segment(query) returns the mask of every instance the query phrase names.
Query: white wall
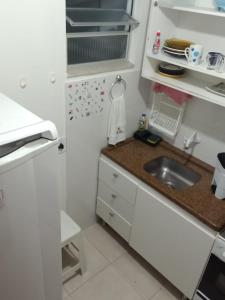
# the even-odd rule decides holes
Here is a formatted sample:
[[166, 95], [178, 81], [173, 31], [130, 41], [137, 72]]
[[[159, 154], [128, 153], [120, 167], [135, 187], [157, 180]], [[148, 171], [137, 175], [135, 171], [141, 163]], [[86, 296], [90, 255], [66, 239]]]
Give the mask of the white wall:
[[[65, 1], [45, 0], [7, 0], [0, 3], [0, 85], [0, 92], [4, 93], [42, 118], [52, 120], [56, 125], [59, 131], [60, 135], [64, 135], [65, 130], [64, 107], [64, 87], [66, 67], [66, 52], [65, 29]], [[27, 88], [21, 89], [19, 83], [21, 78], [25, 78], [27, 82]], [[52, 84], [49, 79], [52, 72], [56, 74], [56, 83]], [[64, 157], [62, 154], [60, 161], [63, 171], [64, 167]]]
[[[187, 103], [181, 127], [175, 139], [176, 140], [171, 140], [166, 137], [162, 135], [165, 140], [169, 143], [174, 145], [184, 151], [184, 138], [190, 138], [194, 131], [197, 131], [201, 142], [188, 150], [186, 152], [215, 167], [216, 158], [217, 154], [221, 152], [225, 152], [225, 108], [214, 104], [204, 100], [198, 98], [194, 98], [188, 103]], [[150, 95], [149, 108], [151, 108], [152, 100], [151, 102], [152, 95]]]
[[128, 56], [130, 61], [134, 64], [136, 69], [141, 70], [145, 45], [146, 40], [146, 36], [147, 24], [149, 16], [150, 10], [150, 5], [151, 1], [147, 0], [134, 0], [133, 11], [133, 17], [140, 22], [138, 26], [131, 34], [129, 55]]
[[[0, 34], [1, 38], [0, 73], [0, 91], [12, 98], [44, 119], [50, 119], [57, 125], [60, 135], [65, 135], [65, 115], [64, 88], [66, 64], [65, 7], [65, 1], [43, 0], [7, 0], [0, 3]], [[101, 147], [106, 143], [106, 134], [104, 130], [93, 140], [90, 128], [96, 133], [100, 127], [101, 131], [102, 121], [107, 122], [107, 109], [103, 120], [95, 120], [80, 122], [71, 135], [76, 139], [78, 144], [77, 148], [83, 147], [82, 136], [90, 136], [85, 145], [86, 152], [80, 153], [72, 153], [72, 159], [69, 155], [68, 162], [74, 164], [79, 161], [79, 167], [74, 174], [73, 181], [68, 177], [68, 183], [75, 182], [77, 187], [68, 199], [68, 206], [73, 216], [78, 216], [86, 204], [87, 210], [83, 209], [84, 220], [80, 223], [87, 225], [93, 222], [94, 216], [95, 195], [97, 179], [97, 157]], [[128, 120], [129, 135], [136, 127], [138, 116], [145, 108], [146, 90], [140, 90], [139, 73], [141, 65], [149, 1], [145, 0], [139, 1], [135, 0], [134, 16], [140, 21], [140, 26], [133, 32], [131, 40], [131, 50], [128, 57], [135, 65], [135, 70], [125, 72], [128, 88], [127, 94]], [[80, 176], [87, 160], [93, 162], [95, 158], [95, 165], [88, 170], [88, 174], [95, 174], [95, 180], [89, 188], [89, 193], [85, 185], [90, 176]], [[79, 199], [83, 199], [82, 195], [90, 194], [92, 198], [85, 204], [81, 203], [73, 206], [74, 199], [70, 199], [80, 192]], [[64, 167], [65, 155], [61, 154], [60, 159], [62, 174], [62, 184], [65, 171]], [[50, 83], [50, 73], [56, 73], [56, 84]], [[27, 82], [27, 87], [22, 89], [19, 84], [23, 77]], [[115, 73], [109, 75], [111, 82], [115, 78]], [[68, 136], [68, 146], [70, 142], [70, 136]], [[61, 198], [63, 199], [63, 192]]]
[[[63, 115], [64, 109], [64, 95], [63, 86], [65, 77], [66, 61], [65, 24], [65, 5], [64, 1], [44, 0], [22, 0], [20, 1], [12, 0], [1, 1], [0, 8], [0, 36], [1, 40], [0, 59], [0, 88], [1, 92], [5, 93], [44, 119], [50, 119], [56, 123], [57, 127], [61, 134], [64, 132], [64, 119]], [[22, 78], [26, 78], [28, 84], [26, 89], [21, 89], [18, 81]], [[56, 74], [56, 82], [54, 85], [49, 82], [49, 75], [52, 71]]]
[[125, 71], [101, 74], [94, 76], [67, 79], [67, 82], [75, 82], [96, 78], [106, 78], [107, 84], [106, 90], [107, 98], [102, 114], [82, 119], [76, 120], [72, 122], [67, 121], [67, 201], [67, 212], [84, 228], [92, 224], [95, 220], [95, 207], [97, 191], [98, 161], [101, 149], [107, 145], [107, 129], [108, 115], [111, 103], [108, 97], [110, 87], [115, 79], [116, 75], [121, 74], [126, 81], [127, 85], [126, 97], [127, 119], [127, 137], [132, 136], [133, 132], [137, 129], [138, 119], [142, 112], [146, 111], [149, 98], [149, 91], [150, 81], [140, 78], [140, 73], [145, 42], [146, 29], [150, 0], [135, 0], [134, 5], [134, 16], [140, 23], [139, 27], [135, 29], [132, 33], [130, 44], [129, 60], [135, 65], [134, 69]]
[[179, 148], [183, 149], [184, 137], [190, 137], [194, 130], [198, 131], [201, 142], [194, 147], [193, 155], [215, 167], [216, 157], [219, 152], [225, 152], [225, 108], [211, 103], [200, 99], [195, 98], [188, 104], [186, 112], [184, 117], [183, 124], [174, 144]]
[[[102, 78], [106, 79], [106, 86], [105, 90], [107, 95], [102, 113], [70, 121], [68, 115], [67, 120], [67, 212], [84, 228], [92, 224], [95, 220], [95, 207], [97, 191], [98, 161], [101, 149], [107, 145], [107, 127], [109, 111], [111, 104], [108, 95], [112, 84], [115, 79], [116, 74], [115, 73], [96, 76], [93, 78]], [[138, 118], [142, 112], [146, 110], [147, 104], [149, 97], [149, 81], [144, 79], [140, 79], [140, 75], [139, 71], [124, 71], [120, 73], [127, 83], [127, 89], [125, 98], [126, 102], [127, 118], [127, 136], [130, 137], [137, 128]], [[80, 80], [69, 79], [68, 82], [79, 82]]]

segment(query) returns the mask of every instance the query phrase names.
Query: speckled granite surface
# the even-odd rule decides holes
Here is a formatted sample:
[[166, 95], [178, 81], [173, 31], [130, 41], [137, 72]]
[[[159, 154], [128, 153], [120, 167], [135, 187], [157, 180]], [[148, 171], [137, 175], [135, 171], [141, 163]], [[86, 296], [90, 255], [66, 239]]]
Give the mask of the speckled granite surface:
[[141, 180], [155, 189], [193, 215], [211, 228], [217, 231], [222, 231], [225, 227], [225, 201], [218, 200], [210, 190], [213, 172], [213, 168], [201, 161], [193, 157], [187, 162], [186, 166], [198, 172], [201, 176], [200, 181], [193, 186], [180, 191], [175, 190], [160, 182], [144, 170], [143, 166], [149, 161], [161, 156], [165, 156], [173, 158], [182, 163], [183, 163], [189, 158], [182, 151], [164, 142], [156, 147], [149, 146], [137, 140], [131, 139], [115, 147], [108, 147], [102, 150], [103, 154], [137, 177]]

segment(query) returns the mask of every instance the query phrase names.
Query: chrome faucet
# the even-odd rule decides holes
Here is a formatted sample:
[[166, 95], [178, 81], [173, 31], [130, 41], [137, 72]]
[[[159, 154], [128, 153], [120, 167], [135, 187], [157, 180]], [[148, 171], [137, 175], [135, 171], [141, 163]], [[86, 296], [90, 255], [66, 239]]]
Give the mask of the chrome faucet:
[[197, 131], [195, 131], [189, 138], [185, 137], [184, 140], [184, 149], [187, 150], [194, 147], [195, 145], [200, 143], [200, 139]]

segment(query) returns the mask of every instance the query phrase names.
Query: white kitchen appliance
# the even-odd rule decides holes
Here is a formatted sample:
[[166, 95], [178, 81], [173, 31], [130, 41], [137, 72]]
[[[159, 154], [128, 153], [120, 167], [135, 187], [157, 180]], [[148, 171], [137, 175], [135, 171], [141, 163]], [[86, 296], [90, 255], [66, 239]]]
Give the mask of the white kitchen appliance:
[[215, 196], [219, 199], [224, 199], [225, 197], [225, 153], [219, 153], [217, 156], [217, 158], [215, 170], [212, 182], [212, 188], [215, 193]]
[[60, 241], [60, 218], [58, 204], [58, 190], [57, 131], [53, 123], [41, 119], [0, 93], [0, 300], [61, 300], [61, 264]]

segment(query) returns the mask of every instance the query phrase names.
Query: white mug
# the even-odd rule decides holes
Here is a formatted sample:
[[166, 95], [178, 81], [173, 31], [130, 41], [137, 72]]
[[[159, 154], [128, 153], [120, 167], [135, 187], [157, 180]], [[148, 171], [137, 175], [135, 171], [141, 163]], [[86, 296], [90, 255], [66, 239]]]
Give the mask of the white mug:
[[200, 64], [203, 53], [203, 49], [204, 49], [202, 45], [193, 44], [189, 46], [191, 47], [185, 49], [185, 55], [187, 59], [188, 63], [189, 64], [194, 65], [198, 65]]

